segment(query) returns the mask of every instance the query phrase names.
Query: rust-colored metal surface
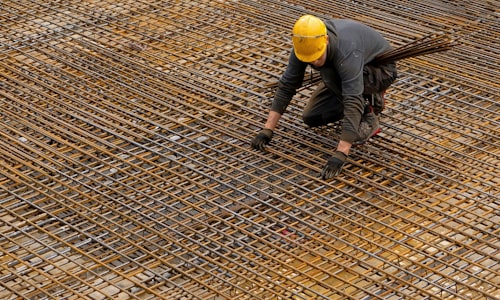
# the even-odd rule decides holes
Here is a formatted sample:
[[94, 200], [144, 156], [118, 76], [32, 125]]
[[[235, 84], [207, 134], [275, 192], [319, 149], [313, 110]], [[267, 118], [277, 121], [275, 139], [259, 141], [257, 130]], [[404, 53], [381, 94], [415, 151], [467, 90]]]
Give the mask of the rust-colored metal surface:
[[[189, 1], [72, 0], [50, 1], [9, 0], [0, 2], [0, 299], [499, 299], [500, 98], [500, 30], [498, 1], [405, 1], [283, 1], [279, 0]], [[325, 182], [317, 176], [334, 147], [339, 133], [335, 126], [311, 130], [302, 124], [300, 115], [312, 88], [301, 89], [282, 120], [266, 153], [250, 150], [249, 142], [264, 123], [272, 95], [266, 84], [276, 81], [286, 66], [290, 44], [290, 29], [297, 17], [305, 13], [360, 20], [381, 31], [395, 47], [435, 32], [449, 32], [461, 42], [452, 50], [398, 62], [400, 77], [387, 93], [387, 107], [381, 116], [382, 133], [365, 145], [354, 149], [341, 177]]]

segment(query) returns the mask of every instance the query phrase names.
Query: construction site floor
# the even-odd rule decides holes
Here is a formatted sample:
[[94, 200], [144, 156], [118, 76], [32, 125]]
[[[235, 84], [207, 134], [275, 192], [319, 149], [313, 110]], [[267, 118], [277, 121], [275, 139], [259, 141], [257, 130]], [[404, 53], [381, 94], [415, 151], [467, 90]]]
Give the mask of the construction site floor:
[[[0, 8], [0, 299], [349, 299], [500, 299], [500, 237], [500, 2], [479, 0], [366, 1], [196, 0], [2, 0]], [[380, 116], [382, 132], [366, 144], [353, 149], [341, 175], [331, 180], [321, 180], [319, 172], [336, 147], [339, 135], [338, 125], [312, 129], [304, 125], [300, 115], [314, 87], [300, 89], [283, 116], [266, 151], [251, 150], [250, 141], [264, 124], [274, 91], [268, 84], [276, 82], [286, 67], [291, 44], [291, 29], [296, 19], [307, 12], [323, 18], [351, 18], [378, 29], [395, 48], [424, 36], [443, 32], [452, 35], [458, 43], [452, 50], [398, 61], [399, 78], [386, 93], [386, 108]]]

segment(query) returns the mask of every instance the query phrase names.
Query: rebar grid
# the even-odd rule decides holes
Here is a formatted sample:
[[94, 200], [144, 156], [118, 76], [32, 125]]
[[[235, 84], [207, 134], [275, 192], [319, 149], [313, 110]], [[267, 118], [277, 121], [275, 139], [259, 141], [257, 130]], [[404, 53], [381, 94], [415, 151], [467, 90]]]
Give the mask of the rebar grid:
[[[1, 138], [0, 213], [0, 299], [15, 299], [492, 299], [499, 298], [499, 248], [500, 130], [498, 67], [500, 30], [496, 8], [491, 2], [470, 1], [459, 7], [445, 1], [408, 2], [404, 1], [230, 1], [40, 1], [5, 1], [0, 4], [0, 87]], [[311, 130], [302, 124], [299, 117], [312, 88], [300, 90], [284, 117], [267, 152], [249, 151], [249, 141], [265, 120], [272, 93], [264, 84], [276, 80], [285, 68], [290, 48], [289, 31], [297, 17], [306, 12], [360, 20], [380, 30], [395, 46], [436, 31], [450, 31], [462, 41], [459, 47], [451, 51], [398, 62], [400, 78], [390, 89], [382, 118], [383, 132], [367, 144], [354, 149], [341, 177], [327, 182], [318, 179], [320, 168], [335, 146], [338, 128], [332, 126]]]

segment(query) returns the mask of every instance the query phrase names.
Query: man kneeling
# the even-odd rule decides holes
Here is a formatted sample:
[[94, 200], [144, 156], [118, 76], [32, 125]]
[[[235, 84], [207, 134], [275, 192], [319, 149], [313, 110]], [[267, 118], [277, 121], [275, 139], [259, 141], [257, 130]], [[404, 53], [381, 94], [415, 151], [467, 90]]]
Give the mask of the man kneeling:
[[393, 83], [397, 76], [396, 63], [377, 65], [373, 63], [375, 57], [391, 49], [389, 42], [383, 38], [381, 34], [366, 25], [352, 20], [342, 19], [335, 19], [324, 21], [314, 16], [304, 15], [297, 20], [293, 28], [292, 42], [293, 46], [287, 67], [279, 82], [266, 123], [263, 128], [252, 141], [251, 145], [255, 149], [262, 150], [271, 141], [275, 128], [297, 90], [302, 84], [307, 65], [318, 71], [322, 79], [305, 108], [302, 121], [313, 128], [342, 120], [342, 130], [337, 147], [324, 166], [321, 176], [324, 180], [339, 175], [353, 144], [362, 144], [380, 131], [378, 119], [378, 115], [384, 108], [384, 92]]

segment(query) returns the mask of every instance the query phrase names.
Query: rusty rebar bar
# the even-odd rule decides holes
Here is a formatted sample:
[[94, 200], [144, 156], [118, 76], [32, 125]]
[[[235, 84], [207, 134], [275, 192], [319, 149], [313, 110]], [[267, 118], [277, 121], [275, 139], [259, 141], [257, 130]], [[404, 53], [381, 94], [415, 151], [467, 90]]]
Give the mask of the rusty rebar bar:
[[[45, 2], [26, 0], [1, 2], [0, 11], [0, 298], [135, 299], [361, 299], [421, 298], [444, 299], [493, 298], [497, 296], [498, 261], [499, 133], [498, 83], [491, 80], [499, 68], [489, 59], [498, 53], [498, 45], [484, 37], [498, 29], [488, 4], [471, 1], [465, 10], [434, 2], [404, 3], [364, 0], [363, 5], [321, 1], [308, 2], [271, 0], [203, 3], [156, 1]], [[344, 12], [342, 16], [361, 20], [381, 30], [396, 45], [405, 45], [428, 32], [453, 31], [463, 44], [455, 50], [399, 62], [400, 78], [387, 94], [388, 104], [381, 118], [383, 133], [366, 145], [353, 149], [342, 176], [326, 183], [318, 178], [320, 167], [335, 146], [338, 127], [308, 129], [300, 122], [300, 113], [313, 90], [305, 88], [298, 92], [266, 152], [249, 151], [249, 141], [265, 120], [271, 93], [258, 88], [282, 74], [291, 45], [285, 33], [308, 6], [323, 7], [322, 12]]]

